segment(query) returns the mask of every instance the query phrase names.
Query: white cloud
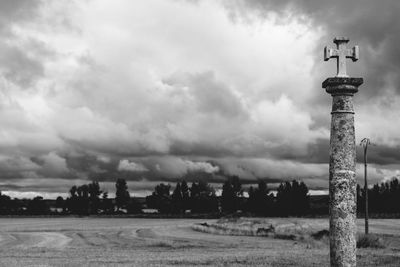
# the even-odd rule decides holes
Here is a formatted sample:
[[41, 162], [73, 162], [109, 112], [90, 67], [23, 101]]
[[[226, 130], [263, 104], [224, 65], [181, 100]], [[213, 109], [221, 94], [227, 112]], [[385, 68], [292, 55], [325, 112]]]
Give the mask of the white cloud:
[[140, 172], [145, 172], [149, 171], [143, 164], [129, 161], [129, 160], [124, 159], [119, 162], [118, 169], [120, 171]]
[[361, 141], [362, 138], [366, 137], [370, 138], [372, 143], [376, 145], [385, 145], [390, 147], [399, 146], [400, 144], [398, 136], [399, 130], [399, 124], [397, 123], [400, 117], [400, 97], [393, 95], [388, 96], [384, 96], [375, 99], [375, 101], [364, 106], [358, 107], [357, 113], [356, 128], [357, 140]]
[[219, 171], [219, 167], [218, 166], [214, 166], [211, 164], [207, 162], [195, 162], [187, 160], [184, 160], [185, 165], [187, 166], [187, 170], [191, 172], [201, 172], [210, 173], [214, 173]]

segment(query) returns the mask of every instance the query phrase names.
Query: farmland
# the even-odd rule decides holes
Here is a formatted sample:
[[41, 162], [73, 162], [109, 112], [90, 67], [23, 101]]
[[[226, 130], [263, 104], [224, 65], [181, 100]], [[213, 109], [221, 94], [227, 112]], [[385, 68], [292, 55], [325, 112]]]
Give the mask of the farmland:
[[[205, 222], [215, 224], [217, 220], [181, 219], [100, 218], [4, 218], [0, 219], [0, 266], [192, 266], [327, 266], [329, 262], [329, 248], [327, 240], [299, 240], [260, 236], [220, 235], [193, 230], [193, 225]], [[371, 248], [359, 249], [357, 258], [360, 266], [400, 266], [400, 219], [371, 219], [369, 231], [381, 237], [385, 246], [384, 248]], [[275, 225], [297, 225], [313, 232], [329, 228], [327, 219], [275, 218], [277, 219], [253, 219], [266, 224], [271, 222]], [[359, 231], [363, 231], [363, 221], [359, 220]]]

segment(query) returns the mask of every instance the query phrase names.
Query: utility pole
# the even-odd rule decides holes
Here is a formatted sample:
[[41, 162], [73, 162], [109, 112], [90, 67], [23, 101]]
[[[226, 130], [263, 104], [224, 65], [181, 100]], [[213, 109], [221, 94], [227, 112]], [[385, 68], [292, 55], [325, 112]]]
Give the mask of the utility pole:
[[366, 235], [369, 233], [368, 210], [368, 192], [367, 173], [367, 153], [368, 145], [370, 145], [370, 139], [368, 138], [363, 138], [361, 141], [360, 145], [363, 146], [364, 150], [364, 185], [365, 205], [365, 233]]

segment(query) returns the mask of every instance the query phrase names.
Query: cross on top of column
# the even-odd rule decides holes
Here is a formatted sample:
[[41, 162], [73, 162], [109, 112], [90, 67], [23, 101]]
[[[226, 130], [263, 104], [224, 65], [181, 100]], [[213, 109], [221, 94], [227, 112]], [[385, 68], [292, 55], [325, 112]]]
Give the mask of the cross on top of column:
[[354, 47], [350, 49], [346, 48], [346, 45], [349, 41], [349, 39], [345, 37], [337, 37], [332, 41], [337, 45], [337, 49], [333, 48], [325, 47], [324, 52], [324, 60], [326, 61], [330, 59], [331, 58], [337, 58], [337, 73], [336, 77], [348, 77], [347, 73], [346, 72], [346, 58], [350, 58], [354, 61], [357, 61], [359, 58], [359, 48], [358, 46], [354, 46]]

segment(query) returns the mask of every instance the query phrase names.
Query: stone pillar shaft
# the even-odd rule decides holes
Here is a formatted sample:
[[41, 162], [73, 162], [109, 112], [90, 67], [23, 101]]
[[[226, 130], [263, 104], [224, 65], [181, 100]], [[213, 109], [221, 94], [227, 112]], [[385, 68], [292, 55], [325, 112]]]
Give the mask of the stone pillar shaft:
[[356, 228], [355, 222], [356, 216], [356, 203], [355, 156], [354, 117], [352, 98], [350, 95], [335, 95], [333, 99], [331, 127], [330, 157], [329, 180], [330, 204], [330, 232], [331, 262], [345, 262], [347, 265], [335, 265], [331, 264], [331, 266], [356, 266], [356, 236], [355, 238]]
[[330, 209], [330, 252], [331, 266], [356, 266], [356, 176], [355, 178], [356, 164], [355, 135], [354, 122], [353, 95], [358, 91], [358, 87], [363, 82], [361, 78], [352, 78], [335, 77], [324, 80], [323, 87], [333, 97], [332, 110], [330, 152], [329, 179]]

